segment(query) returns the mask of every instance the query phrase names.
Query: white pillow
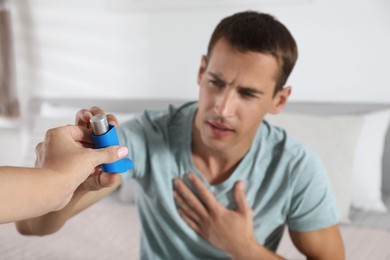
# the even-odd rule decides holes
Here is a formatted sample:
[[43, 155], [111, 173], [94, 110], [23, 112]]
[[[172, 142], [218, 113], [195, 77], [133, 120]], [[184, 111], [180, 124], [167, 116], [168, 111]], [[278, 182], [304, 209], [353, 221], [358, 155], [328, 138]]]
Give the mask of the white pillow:
[[384, 110], [363, 115], [364, 119], [364, 123], [357, 146], [354, 177], [352, 184], [352, 206], [357, 209], [381, 212], [387, 211], [386, 207], [383, 202], [381, 189], [382, 185], [382, 164], [385, 139], [390, 120], [390, 110]]
[[268, 121], [273, 124], [284, 128], [290, 135], [310, 148], [317, 153], [323, 162], [328, 173], [331, 184], [340, 213], [340, 222], [349, 223], [349, 216], [351, 197], [351, 181], [355, 156], [355, 150], [364, 120], [361, 116], [320, 116], [289, 113], [283, 113], [276, 116], [267, 116]]

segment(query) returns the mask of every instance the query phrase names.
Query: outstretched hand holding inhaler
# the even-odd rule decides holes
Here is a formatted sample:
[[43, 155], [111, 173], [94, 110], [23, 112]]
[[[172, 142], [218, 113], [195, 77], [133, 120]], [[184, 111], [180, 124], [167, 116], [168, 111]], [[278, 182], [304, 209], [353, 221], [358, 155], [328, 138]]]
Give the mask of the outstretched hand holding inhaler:
[[[118, 125], [118, 121], [114, 115], [110, 114], [105, 115], [104, 111], [98, 107], [93, 106], [90, 110], [83, 109], [79, 111], [76, 116], [76, 125], [88, 128], [92, 128], [93, 133], [92, 134], [93, 144], [86, 144], [87, 146], [97, 148], [102, 148], [119, 145], [115, 127]], [[102, 168], [98, 167], [92, 175], [88, 178], [84, 184], [85, 188], [89, 190], [97, 190], [106, 187], [111, 186], [114, 182], [116, 174], [114, 173], [121, 173], [126, 171], [132, 169], [133, 165], [131, 160], [127, 158], [123, 158], [115, 162], [107, 164], [102, 164]]]
[[101, 149], [89, 149], [84, 146], [91, 146], [92, 140], [91, 131], [84, 127], [80, 127], [68, 125], [47, 130], [44, 140], [36, 146], [36, 155], [35, 168], [4, 166], [0, 168], [0, 181], [1, 185], [0, 194], [0, 224], [10, 222], [36, 217], [51, 212], [61, 210], [68, 204], [77, 188], [88, 179], [90, 175], [100, 164], [114, 162], [127, 155], [128, 151], [126, 147], [112, 146]]

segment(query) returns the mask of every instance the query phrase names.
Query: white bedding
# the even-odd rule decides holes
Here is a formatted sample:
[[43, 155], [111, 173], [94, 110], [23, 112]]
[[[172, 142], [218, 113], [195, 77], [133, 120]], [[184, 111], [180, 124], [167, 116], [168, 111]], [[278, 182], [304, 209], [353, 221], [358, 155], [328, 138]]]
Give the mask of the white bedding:
[[[346, 225], [341, 225], [341, 231], [345, 246], [347, 259], [356, 260], [386, 260], [390, 259], [390, 250], [389, 246], [390, 236], [390, 231], [388, 230], [379, 229]], [[306, 259], [293, 245], [286, 232], [279, 247], [278, 252], [289, 259]]]
[[41, 237], [28, 237], [20, 235], [16, 230], [14, 224], [8, 224], [0, 225], [0, 260], [95, 260], [105, 260], [138, 259], [139, 253], [139, 243], [140, 225], [136, 208], [133, 204], [121, 203], [111, 196], [101, 201], [68, 221], [62, 229], [52, 235]]
[[[18, 234], [13, 224], [0, 225], [0, 260], [40, 260], [44, 259], [57, 260], [122, 260], [139, 259], [139, 246], [140, 224], [136, 208], [133, 204], [120, 202], [112, 196], [101, 201], [73, 218], [58, 232], [52, 235], [43, 237], [25, 237]], [[358, 260], [383, 260], [390, 259], [390, 230], [343, 225], [341, 230], [346, 248], [347, 259]], [[289, 259], [305, 259], [293, 246], [289, 237], [285, 235], [279, 247], [278, 252]]]

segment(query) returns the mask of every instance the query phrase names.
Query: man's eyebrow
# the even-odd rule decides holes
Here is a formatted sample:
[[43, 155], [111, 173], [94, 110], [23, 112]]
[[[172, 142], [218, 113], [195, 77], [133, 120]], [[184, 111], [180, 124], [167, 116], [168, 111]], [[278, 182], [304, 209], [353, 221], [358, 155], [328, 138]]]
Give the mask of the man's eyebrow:
[[[261, 90], [253, 87], [247, 86], [243, 86], [239, 85], [239, 89], [249, 92], [253, 93], [251, 94], [257, 94], [262, 95], [266, 94]], [[216, 73], [211, 72], [207, 72], [213, 77], [213, 79], [221, 83], [225, 84], [229, 84], [223, 78], [223, 77]]]
[[223, 78], [223, 77], [217, 74], [212, 72], [208, 72], [208, 74], [212, 76], [214, 80], [217, 80], [218, 82], [226, 84], [226, 82]]
[[250, 93], [255, 94], [264, 95], [265, 93], [261, 90], [251, 87], [243, 86], [239, 86], [239, 89], [249, 92], [252, 92]]

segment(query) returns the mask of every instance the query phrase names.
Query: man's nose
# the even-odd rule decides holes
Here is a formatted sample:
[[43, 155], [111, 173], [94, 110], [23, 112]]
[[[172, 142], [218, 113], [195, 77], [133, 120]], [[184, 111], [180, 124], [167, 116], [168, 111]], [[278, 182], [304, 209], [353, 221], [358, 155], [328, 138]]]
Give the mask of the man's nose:
[[222, 116], [229, 117], [233, 116], [235, 112], [235, 105], [236, 101], [235, 99], [234, 92], [230, 90], [226, 90], [218, 96], [215, 106], [215, 109], [218, 114]]

